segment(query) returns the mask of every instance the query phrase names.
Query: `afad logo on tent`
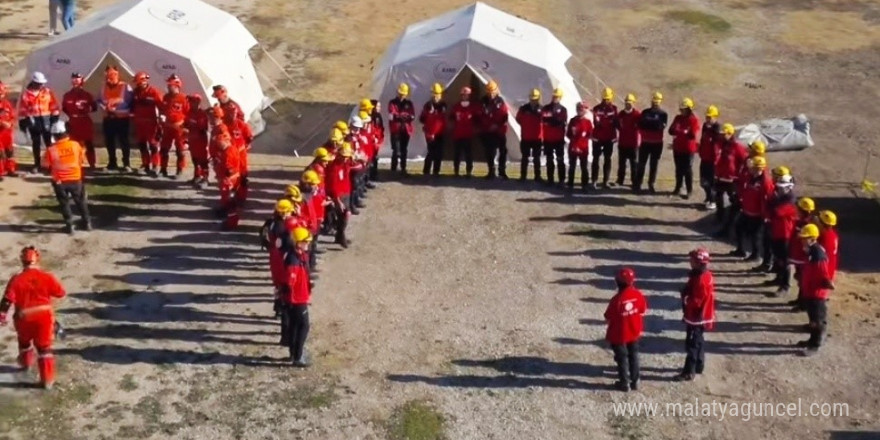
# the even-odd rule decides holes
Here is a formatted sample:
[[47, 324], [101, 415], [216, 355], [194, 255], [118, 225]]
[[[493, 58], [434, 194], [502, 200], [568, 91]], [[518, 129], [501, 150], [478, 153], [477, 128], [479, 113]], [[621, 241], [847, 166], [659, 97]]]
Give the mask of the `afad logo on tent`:
[[175, 63], [166, 60], [160, 59], [154, 63], [154, 68], [163, 75], [163, 78], [169, 76], [173, 73], [177, 73], [177, 67]]
[[49, 64], [53, 70], [61, 70], [66, 68], [70, 68], [72, 64], [72, 60], [64, 55], [59, 53], [54, 52], [49, 55]]
[[436, 64], [434, 68], [434, 73], [435, 79], [440, 80], [450, 80], [458, 73], [458, 69], [450, 65], [445, 62], [441, 62]]

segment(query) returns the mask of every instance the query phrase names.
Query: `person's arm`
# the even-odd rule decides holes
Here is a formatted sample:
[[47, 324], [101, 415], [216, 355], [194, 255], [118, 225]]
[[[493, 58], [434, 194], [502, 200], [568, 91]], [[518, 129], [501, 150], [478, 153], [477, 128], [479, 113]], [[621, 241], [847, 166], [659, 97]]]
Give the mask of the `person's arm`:
[[606, 308], [606, 309], [603, 316], [606, 322], [610, 322], [613, 316], [612, 312], [614, 308], [616, 301], [616, 297], [613, 297]]
[[0, 300], [0, 326], [5, 326], [8, 322], [7, 318], [9, 309], [11, 308], [15, 300], [16, 293], [13, 284], [14, 286], [15, 275], [9, 282], [8, 282], [3, 296]]
[[51, 297], [58, 298], [62, 298], [67, 295], [65, 290], [57, 278], [54, 275], [48, 274], [47, 283], [48, 292]]

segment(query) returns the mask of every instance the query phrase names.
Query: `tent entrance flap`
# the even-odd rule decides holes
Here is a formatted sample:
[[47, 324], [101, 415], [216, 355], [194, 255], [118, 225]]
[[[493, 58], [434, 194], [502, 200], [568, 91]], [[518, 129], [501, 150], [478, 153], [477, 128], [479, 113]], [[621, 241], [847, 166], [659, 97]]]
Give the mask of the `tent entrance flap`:
[[[471, 105], [479, 105], [480, 98], [485, 94], [485, 84], [479, 76], [466, 64], [458, 74], [448, 85], [444, 91], [443, 98], [450, 110], [461, 101], [461, 89], [466, 86], [471, 88]], [[450, 124], [446, 133], [443, 150], [443, 161], [454, 160], [454, 142], [452, 138], [452, 128]], [[480, 163], [485, 162], [485, 154], [479, 141], [474, 141], [471, 147], [473, 153], [474, 161]], [[460, 171], [464, 172], [464, 163]]]
[[84, 88], [95, 96], [99, 96], [103, 88], [105, 80], [105, 71], [108, 66], [113, 66], [117, 68], [119, 72], [120, 82], [129, 83], [133, 82], [134, 73], [126, 63], [112, 51], [108, 51], [97, 65], [88, 73], [84, 83]]

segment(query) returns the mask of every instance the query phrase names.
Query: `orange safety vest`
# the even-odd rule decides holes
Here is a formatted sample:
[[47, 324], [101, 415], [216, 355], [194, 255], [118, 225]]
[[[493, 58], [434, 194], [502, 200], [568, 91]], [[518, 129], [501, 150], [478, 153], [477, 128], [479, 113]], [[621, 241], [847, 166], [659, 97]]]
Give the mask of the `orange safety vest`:
[[35, 92], [26, 89], [21, 96], [19, 109], [20, 117], [38, 117], [56, 115], [60, 114], [60, 109], [54, 93], [48, 87], [42, 87]]
[[85, 153], [83, 148], [79, 143], [68, 138], [60, 140], [49, 147], [46, 154], [47, 167], [51, 168], [51, 174], [53, 182], [74, 182], [82, 180], [82, 164], [85, 160]]
[[119, 117], [128, 117], [126, 113], [127, 109], [119, 110], [116, 108], [125, 101], [125, 96], [127, 88], [127, 83], [119, 82], [115, 85], [110, 85], [105, 83], [101, 93], [103, 103], [106, 107], [108, 116]]

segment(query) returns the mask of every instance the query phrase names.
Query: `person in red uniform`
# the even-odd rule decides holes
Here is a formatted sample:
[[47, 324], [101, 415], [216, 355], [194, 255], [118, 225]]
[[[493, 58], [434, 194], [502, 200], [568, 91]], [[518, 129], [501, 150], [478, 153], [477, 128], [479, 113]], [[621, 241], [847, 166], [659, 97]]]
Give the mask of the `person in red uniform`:
[[359, 215], [359, 209], [365, 208], [366, 206], [363, 200], [365, 195], [363, 181], [363, 167], [361, 166], [365, 160], [364, 151], [367, 140], [363, 131], [365, 123], [360, 117], [360, 114], [352, 117], [350, 124], [350, 133], [346, 137], [346, 141], [352, 146], [352, 155], [351, 162], [359, 166], [352, 166], [350, 179], [351, 185], [351, 197], [349, 207], [351, 214], [355, 215]]
[[681, 300], [683, 311], [683, 321], [686, 326], [686, 359], [682, 372], [675, 378], [679, 381], [693, 381], [697, 374], [702, 374], [705, 366], [705, 347], [704, 332], [714, 330], [715, 316], [715, 298], [713, 273], [709, 270], [710, 255], [707, 250], [701, 248], [690, 251], [689, 256], [691, 269], [688, 281], [681, 291]]
[[639, 126], [641, 138], [641, 145], [639, 151], [637, 176], [633, 191], [637, 194], [641, 192], [646, 170], [648, 171], [648, 179], [647, 184], [649, 193], [655, 194], [655, 185], [659, 161], [662, 155], [665, 131], [668, 121], [668, 114], [660, 106], [664, 96], [659, 92], [653, 92], [651, 106], [642, 111]]
[[307, 212], [310, 219], [309, 228], [313, 238], [310, 248], [309, 255], [309, 267], [313, 273], [317, 267], [317, 243], [325, 215], [325, 203], [326, 196], [321, 184], [322, 183], [318, 174], [313, 170], [305, 170], [302, 174], [299, 185], [303, 195], [303, 209]]
[[391, 100], [388, 105], [389, 121], [389, 132], [392, 150], [391, 165], [391, 173], [397, 172], [399, 162], [402, 175], [407, 177], [407, 171], [408, 145], [413, 132], [413, 122], [415, 119], [415, 110], [412, 101], [408, 99], [409, 91], [409, 87], [406, 83], [401, 83], [398, 88], [398, 93], [397, 97]]
[[[673, 136], [673, 155], [675, 167], [675, 188], [672, 194], [679, 195], [684, 199], [690, 199], [693, 189], [693, 158], [698, 149], [697, 139], [700, 128], [699, 119], [693, 114], [694, 103], [691, 99], [686, 97], [682, 101], [680, 105], [680, 114], [675, 117], [669, 129], [669, 134]], [[680, 195], [683, 184], [687, 194]]]
[[828, 259], [828, 273], [831, 280], [835, 279], [837, 268], [838, 270], [839, 238], [838, 233], [836, 228], [837, 224], [837, 215], [833, 212], [829, 210], [823, 210], [818, 213], [820, 235], [818, 241], [821, 246], [825, 249]]
[[476, 133], [476, 125], [478, 121], [479, 115], [477, 108], [471, 101], [471, 95], [472, 91], [470, 87], [463, 87], [461, 90], [461, 99], [452, 109], [449, 115], [449, 118], [452, 124], [452, 135], [454, 146], [454, 171], [456, 176], [460, 176], [460, 166], [463, 157], [465, 162], [465, 174], [468, 178], [472, 177], [473, 167], [473, 139]]
[[162, 137], [159, 115], [163, 99], [161, 91], [149, 83], [150, 77], [146, 72], [137, 72], [134, 78], [135, 87], [133, 93], [134, 97], [132, 103], [132, 121], [134, 125], [134, 135], [140, 151], [143, 171], [148, 175], [156, 177], [160, 163], [160, 141]]
[[0, 81], [0, 182], [4, 176], [11, 176], [15, 175], [17, 166], [14, 156], [14, 149], [13, 145], [14, 135], [14, 129], [16, 117], [15, 107], [7, 98], [7, 85]]
[[[766, 170], [766, 159], [760, 156], [749, 159], [748, 170], [748, 177], [744, 176], [740, 185], [740, 192], [741, 214], [737, 221], [736, 230], [736, 236], [737, 248], [730, 254], [737, 257], [745, 257], [745, 261], [756, 261], [760, 259], [759, 244], [761, 240], [761, 229], [767, 215], [768, 203], [774, 191], [774, 185]], [[747, 237], [751, 242], [751, 253], [746, 254], [744, 244]]]
[[569, 121], [566, 135], [569, 140], [569, 165], [567, 186], [570, 190], [574, 188], [575, 182], [575, 170], [579, 163], [581, 175], [581, 184], [583, 192], [587, 190], [590, 179], [588, 164], [590, 162], [592, 150], [592, 144], [593, 118], [587, 102], [579, 102], [576, 107], [576, 115]]
[[246, 118], [242, 107], [235, 101], [229, 97], [227, 89], [222, 85], [216, 85], [212, 87], [212, 96], [217, 99], [227, 118], [230, 120], [236, 119], [246, 123]]
[[772, 253], [772, 269], [775, 274], [775, 278], [767, 283], [772, 286], [777, 286], [778, 290], [772, 295], [778, 297], [786, 295], [790, 288], [790, 280], [791, 276], [788, 263], [789, 244], [793, 236], [798, 214], [793, 191], [794, 185], [792, 175], [784, 175], [776, 178], [774, 195], [768, 206], [766, 223], [765, 227], [769, 229], [770, 245]]
[[604, 313], [604, 318], [607, 323], [606, 340], [611, 344], [618, 373], [618, 381], [615, 386], [622, 391], [637, 390], [640, 375], [639, 358], [639, 342], [643, 329], [643, 316], [647, 310], [647, 303], [643, 293], [634, 287], [635, 274], [632, 268], [624, 267], [618, 273], [615, 278], [618, 290], [616, 294], [612, 297]]
[[363, 186], [362, 184], [363, 197], [366, 198], [366, 192], [370, 189], [377, 187], [372, 180], [372, 168], [378, 154], [380, 146], [376, 127], [372, 121], [372, 115], [366, 111], [359, 111], [358, 115], [364, 123], [364, 127], [361, 131], [362, 143], [364, 173], [362, 174]]
[[496, 81], [489, 81], [486, 88], [487, 94], [482, 98], [481, 103], [482, 110], [480, 118], [482, 127], [482, 140], [488, 167], [487, 179], [494, 179], [496, 175], [495, 159], [497, 154], [497, 175], [504, 180], [509, 179], [506, 173], [507, 153], [507, 137], [509, 113], [508, 107], [500, 95], [500, 90]]
[[618, 132], [618, 170], [616, 184], [623, 187], [626, 174], [627, 162], [629, 165], [631, 176], [631, 182], [635, 188], [637, 169], [637, 158], [641, 140], [639, 128], [639, 123], [641, 119], [641, 112], [633, 107], [637, 97], [633, 94], [626, 94], [624, 108], [618, 113], [618, 117], [616, 120]]
[[85, 146], [86, 150], [86, 157], [91, 170], [95, 170], [96, 160], [96, 155], [94, 143], [94, 126], [90, 115], [97, 110], [97, 103], [93, 95], [83, 88], [84, 78], [80, 73], [72, 73], [71, 78], [72, 88], [62, 96], [62, 110], [68, 117], [67, 127], [71, 139]]
[[791, 240], [789, 244], [788, 265], [794, 267], [794, 278], [798, 285], [798, 294], [796, 298], [788, 303], [793, 306], [792, 311], [803, 311], [802, 290], [800, 284], [802, 269], [807, 260], [807, 254], [799, 235], [804, 226], [818, 221], [815, 214], [816, 208], [814, 200], [808, 197], [802, 197], [797, 200], [798, 215]]
[[220, 155], [220, 142], [218, 142], [224, 138], [219, 135], [224, 132], [228, 134], [228, 128], [223, 121], [224, 112], [223, 111], [219, 104], [214, 104], [208, 111], [209, 118], [211, 129], [211, 138], [209, 139], [208, 152], [212, 166], [219, 181], [219, 176], [218, 172]]
[[443, 150], [445, 135], [445, 125], [447, 110], [447, 105], [442, 96], [443, 88], [439, 83], [434, 83], [431, 89], [432, 97], [429, 101], [425, 103], [419, 116], [419, 120], [423, 125], [423, 130], [427, 145], [427, 154], [424, 162], [423, 171], [423, 175], [439, 175], [440, 170], [443, 157]]
[[594, 189], [599, 189], [599, 163], [600, 157], [604, 159], [602, 168], [603, 174], [602, 186], [606, 188], [609, 187], [609, 180], [611, 171], [614, 142], [617, 140], [617, 125], [618, 109], [612, 102], [614, 95], [612, 88], [606, 87], [602, 93], [602, 101], [592, 109], [594, 120], [593, 143], [592, 181]]
[[381, 113], [381, 105], [377, 100], [373, 99], [368, 101], [372, 107], [368, 107], [370, 110], [361, 109], [369, 114], [371, 123], [376, 140], [373, 157], [370, 166], [368, 187], [372, 188], [379, 177], [378, 157], [385, 140], [385, 134], [386, 130], [383, 117]]
[[32, 143], [32, 152], [35, 165], [31, 172], [35, 174], [40, 173], [42, 152], [43, 145], [47, 148], [52, 143], [50, 128], [59, 120], [60, 108], [54, 92], [45, 84], [48, 82], [44, 74], [40, 72], [34, 72], [29, 83], [19, 98], [18, 114], [20, 131], [29, 133]]
[[544, 153], [546, 157], [547, 175], [547, 182], [553, 185], [557, 171], [559, 185], [564, 185], [566, 173], [565, 164], [565, 138], [568, 119], [567, 109], [560, 103], [564, 93], [561, 88], [555, 88], [550, 103], [541, 108], [541, 115], [543, 130]]
[[716, 210], [716, 205], [714, 192], [715, 178], [715, 164], [718, 158], [721, 138], [721, 126], [718, 120], [720, 113], [718, 109], [715, 105], [711, 105], [707, 108], [704, 122], [702, 126], [698, 149], [698, 153], [700, 160], [699, 173], [700, 185], [703, 189], [705, 193], [704, 205], [707, 210]]
[[182, 176], [186, 163], [185, 153], [187, 144], [184, 124], [189, 113], [189, 101], [182, 91], [182, 81], [178, 75], [173, 74], [166, 80], [168, 92], [164, 96], [160, 108], [161, 118], [163, 122], [160, 146], [160, 174], [164, 177], [169, 177], [168, 168], [170, 151], [173, 143], [176, 156], [176, 172], [174, 178]]
[[[742, 169], [744, 169], [748, 154], [744, 146], [735, 140], [735, 129], [732, 124], [726, 123], [722, 125], [717, 157], [714, 165], [715, 179], [714, 191], [716, 206], [716, 221], [722, 225], [720, 230], [715, 235], [719, 237], [727, 237], [739, 211], [739, 199], [736, 193], [736, 181]], [[730, 208], [725, 208], [725, 199], [730, 202]]]
[[325, 148], [320, 147], [315, 150], [313, 161], [306, 167], [306, 171], [314, 171], [317, 175], [320, 182], [319, 187], [316, 194], [316, 198], [320, 199], [321, 207], [317, 211], [321, 220], [321, 228], [320, 232], [323, 234], [331, 234], [336, 223], [333, 209], [328, 211], [327, 207], [333, 205], [332, 200], [328, 199], [326, 184], [327, 176], [326, 172], [328, 164], [335, 159]]
[[237, 188], [235, 195], [237, 202], [240, 207], [247, 201], [249, 186], [249, 151], [254, 137], [249, 125], [241, 118], [235, 117], [224, 108], [223, 113], [223, 120], [229, 131], [234, 149], [239, 155], [240, 179], [240, 183]]
[[281, 296], [284, 309], [284, 319], [282, 319], [282, 337], [288, 344], [290, 359], [294, 366], [304, 368], [309, 366], [304, 347], [310, 327], [308, 308], [310, 303], [311, 285], [310, 274], [308, 268], [308, 255], [310, 243], [313, 239], [308, 230], [300, 227], [292, 230], [292, 240], [295, 244], [294, 250], [288, 253], [285, 260], [285, 273], [286, 277]]
[[539, 89], [533, 89], [530, 94], [528, 102], [519, 107], [516, 114], [515, 119], [520, 126], [520, 150], [521, 154], [520, 175], [520, 181], [526, 181], [529, 161], [530, 157], [533, 161], [534, 179], [537, 183], [542, 181], [541, 172], [541, 153], [543, 145], [543, 136], [542, 111], [540, 103], [541, 93]]
[[287, 220], [292, 214], [295, 208], [292, 202], [287, 199], [281, 199], [276, 202], [272, 217], [266, 220], [260, 230], [261, 242], [263, 249], [268, 251], [270, 275], [274, 290], [274, 295], [276, 299], [274, 309], [277, 317], [281, 312], [280, 295], [281, 287], [285, 281], [284, 267], [283, 263], [287, 252], [292, 248], [289, 242], [291, 231], [287, 229]]
[[225, 125], [220, 125], [211, 133], [218, 148], [218, 163], [216, 173], [220, 191], [221, 212], [225, 213], [225, 219], [222, 224], [222, 229], [229, 230], [236, 228], [239, 222], [240, 207], [236, 200], [235, 195], [239, 191], [240, 179], [240, 155], [233, 145], [231, 136]]
[[46, 389], [51, 389], [54, 385], [56, 373], [55, 361], [52, 346], [55, 328], [55, 320], [52, 301], [64, 297], [66, 292], [55, 276], [39, 268], [40, 252], [32, 246], [27, 246], [20, 253], [20, 260], [24, 270], [12, 276], [7, 285], [3, 297], [0, 301], [0, 326], [7, 326], [10, 307], [14, 310], [13, 321], [17, 336], [19, 349], [18, 364], [21, 369], [26, 371], [33, 366], [36, 354], [41, 386]]
[[333, 201], [336, 224], [334, 228], [336, 232], [335, 242], [346, 248], [352, 243], [347, 238], [345, 234], [351, 211], [351, 194], [352, 190], [351, 173], [354, 164], [352, 160], [353, 150], [349, 144], [344, 144], [333, 161], [326, 167], [326, 186], [327, 196]]
[[189, 111], [186, 119], [184, 123], [184, 131], [186, 138], [186, 142], [192, 159], [194, 170], [193, 179], [189, 182], [197, 188], [202, 188], [207, 184], [209, 176], [209, 165], [210, 159], [208, 149], [209, 137], [208, 133], [209, 127], [209, 122], [208, 115], [205, 109], [201, 108], [201, 96], [197, 94], [192, 94], [187, 96]]
[[829, 259], [826, 249], [819, 243], [820, 231], [816, 225], [810, 224], [804, 226], [798, 235], [807, 254], [807, 260], [803, 266], [800, 283], [802, 291], [803, 305], [807, 312], [809, 320], [810, 336], [809, 340], [797, 342], [797, 346], [805, 348], [803, 355], [810, 356], [816, 353], [824, 341], [828, 313], [827, 302], [831, 290], [834, 290], [834, 286], [829, 268]]

